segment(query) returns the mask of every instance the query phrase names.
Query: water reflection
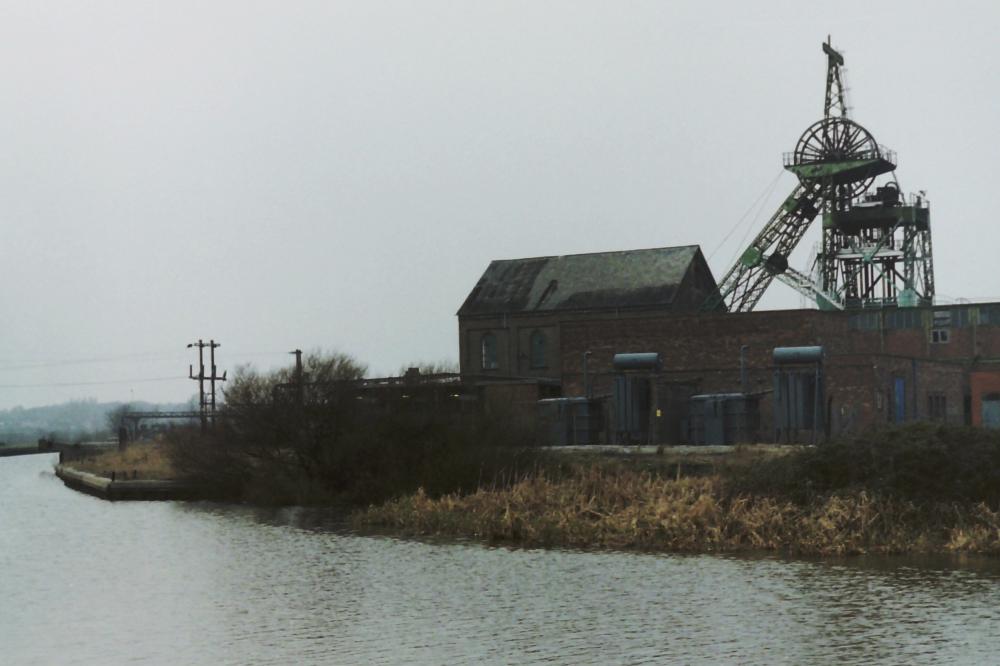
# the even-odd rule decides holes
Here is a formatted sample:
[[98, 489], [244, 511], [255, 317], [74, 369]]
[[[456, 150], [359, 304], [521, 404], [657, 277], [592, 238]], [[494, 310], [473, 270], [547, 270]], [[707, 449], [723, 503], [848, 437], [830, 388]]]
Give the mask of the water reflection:
[[230, 663], [234, 664], [341, 663], [749, 663], [990, 662], [1000, 644], [992, 631], [1000, 619], [1000, 564], [994, 560], [937, 558], [816, 560], [511, 549], [351, 534], [341, 512], [300, 509], [267, 510], [206, 503], [107, 503], [69, 491], [47, 472], [51, 460], [35, 457], [0, 459], [0, 639], [4, 663]]

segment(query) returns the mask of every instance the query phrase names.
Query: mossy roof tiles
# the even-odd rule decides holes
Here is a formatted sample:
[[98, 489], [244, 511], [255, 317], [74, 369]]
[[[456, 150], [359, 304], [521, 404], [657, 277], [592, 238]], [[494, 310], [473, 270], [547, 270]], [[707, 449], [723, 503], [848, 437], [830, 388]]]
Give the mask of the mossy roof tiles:
[[669, 306], [674, 303], [679, 288], [692, 262], [700, 252], [699, 245], [492, 261], [458, 312], [459, 316], [484, 314], [662, 306]]

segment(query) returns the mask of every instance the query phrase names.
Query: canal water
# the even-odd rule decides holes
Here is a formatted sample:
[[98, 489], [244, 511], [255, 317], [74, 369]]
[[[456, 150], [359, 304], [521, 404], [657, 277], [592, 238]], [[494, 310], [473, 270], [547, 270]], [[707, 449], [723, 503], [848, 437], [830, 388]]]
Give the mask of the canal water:
[[434, 543], [352, 534], [337, 518], [320, 511], [259, 509], [207, 503], [110, 503], [71, 491], [53, 476], [51, 455], [0, 459], [0, 664], [548, 664], [997, 663], [1000, 652], [1000, 564], [993, 560], [848, 559], [839, 561], [491, 548], [472, 543]]

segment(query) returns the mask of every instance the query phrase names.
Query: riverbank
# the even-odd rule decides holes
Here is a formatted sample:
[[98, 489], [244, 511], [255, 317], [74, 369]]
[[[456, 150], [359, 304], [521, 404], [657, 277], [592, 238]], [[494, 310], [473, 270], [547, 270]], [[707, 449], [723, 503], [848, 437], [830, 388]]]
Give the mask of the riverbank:
[[441, 535], [520, 545], [653, 550], [677, 552], [726, 552], [767, 551], [807, 555], [842, 555], [959, 552], [1000, 554], [1000, 513], [984, 503], [964, 504], [955, 502], [923, 503], [869, 494], [864, 491], [818, 497], [804, 504], [781, 498], [729, 493], [723, 476], [666, 480], [648, 472], [581, 466], [562, 478], [531, 476], [506, 489], [482, 489], [468, 496], [449, 495], [434, 499], [421, 492], [355, 513], [354, 526], [360, 529], [389, 529], [404, 535]]
[[166, 449], [162, 443], [153, 441], [129, 444], [124, 450], [115, 448], [73, 460], [71, 467], [77, 470], [109, 478], [126, 478], [163, 481], [168, 480], [176, 480], [177, 475]]
[[107, 477], [83, 471], [67, 465], [56, 465], [55, 474], [69, 488], [104, 499], [113, 501], [126, 500], [181, 500], [200, 499], [195, 487], [183, 482], [174, 480], [141, 479], [135, 478]]
[[55, 466], [55, 474], [69, 488], [108, 500], [184, 500], [201, 498], [202, 494], [195, 485], [177, 478], [169, 457], [159, 442], [131, 444], [124, 450], [113, 450]]
[[8, 457], [24, 455], [33, 455], [38, 454], [51, 453], [51, 451], [40, 447], [38, 444], [23, 444], [21, 445], [0, 445], [0, 457]]
[[[875, 431], [854, 438], [767, 456], [739, 450], [708, 465], [658, 464], [659, 456], [582, 460], [560, 468], [539, 468], [505, 486], [481, 486], [475, 493], [434, 496], [419, 491], [355, 513], [354, 522], [359, 529], [388, 529], [411, 535], [443, 535], [527, 545], [702, 552], [768, 551], [793, 554], [834, 555], [967, 552], [1000, 555], [1000, 432], [963, 427], [916, 424], [905, 427]], [[682, 470], [697, 470], [702, 476], [682, 479]]]
[[[976, 553], [1000, 556], [1000, 434], [978, 429], [918, 424], [811, 447], [684, 447], [648, 450], [591, 447], [572, 451], [517, 447], [465, 448], [459, 439], [446, 449], [406, 446], [412, 439], [385, 439], [392, 447], [354, 446], [321, 450], [328, 464], [311, 477], [279, 463], [291, 460], [286, 449], [278, 449], [270, 465], [193, 434], [179, 451], [201, 454], [186, 476], [174, 473], [177, 450], [169, 443], [133, 447], [56, 470], [68, 486], [111, 499], [152, 499], [206, 496], [258, 504], [280, 504], [359, 505], [359, 497], [379, 496], [352, 516], [359, 530], [389, 530], [405, 535], [447, 536], [521, 545], [696, 552], [769, 552], [810, 555], [933, 553]], [[239, 475], [238, 495], [217, 481]], [[293, 500], [274, 503], [275, 496]]]

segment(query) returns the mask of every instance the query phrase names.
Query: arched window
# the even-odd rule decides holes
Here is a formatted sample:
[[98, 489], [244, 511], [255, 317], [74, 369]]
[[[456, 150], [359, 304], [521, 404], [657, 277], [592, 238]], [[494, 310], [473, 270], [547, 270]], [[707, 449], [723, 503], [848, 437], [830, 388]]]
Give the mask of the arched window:
[[541, 330], [536, 330], [531, 333], [529, 342], [530, 348], [530, 366], [533, 368], [543, 368], [547, 367], [546, 358], [546, 336]]
[[497, 343], [496, 336], [491, 333], [484, 333], [481, 339], [481, 350], [482, 368], [485, 370], [498, 368], [497, 351]]

